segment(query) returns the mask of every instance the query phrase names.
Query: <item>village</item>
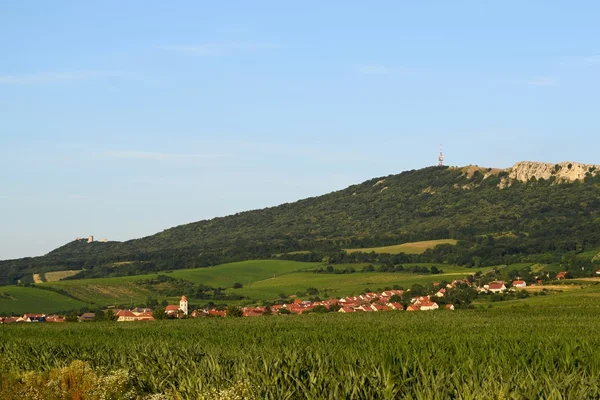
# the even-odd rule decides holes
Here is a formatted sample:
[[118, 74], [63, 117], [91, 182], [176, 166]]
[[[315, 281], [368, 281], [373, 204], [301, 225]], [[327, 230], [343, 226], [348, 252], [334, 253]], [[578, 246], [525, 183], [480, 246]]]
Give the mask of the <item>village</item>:
[[[410, 289], [405, 290], [397, 289], [378, 292], [366, 292], [357, 296], [351, 296], [318, 301], [304, 300], [297, 298], [290, 302], [261, 306], [254, 306], [221, 308], [217, 307], [195, 309], [189, 312], [189, 304], [186, 296], [182, 296], [178, 305], [167, 305], [164, 309], [154, 309], [141, 307], [129, 309], [118, 309], [108, 308], [104, 310], [104, 320], [108, 320], [120, 322], [151, 321], [158, 319], [174, 319], [235, 316], [240, 317], [254, 317], [268, 315], [278, 315], [334, 312], [347, 313], [381, 312], [386, 311], [432, 311], [441, 309], [454, 310], [455, 304], [444, 300], [450, 291], [468, 288], [478, 294], [499, 294], [513, 292], [527, 287], [527, 282], [518, 278], [508, 285], [503, 281], [494, 281], [478, 286], [468, 279], [464, 280], [454, 280], [443, 287], [437, 282], [433, 282], [431, 293], [410, 297]], [[64, 315], [26, 314], [22, 316], [0, 317], [0, 324], [45, 322], [49, 323], [82, 322], [98, 321], [96, 314], [91, 312], [86, 312], [70, 319]], [[564, 280], [567, 276], [567, 272], [561, 272], [556, 275], [556, 280]], [[539, 279], [534, 284], [542, 284]]]

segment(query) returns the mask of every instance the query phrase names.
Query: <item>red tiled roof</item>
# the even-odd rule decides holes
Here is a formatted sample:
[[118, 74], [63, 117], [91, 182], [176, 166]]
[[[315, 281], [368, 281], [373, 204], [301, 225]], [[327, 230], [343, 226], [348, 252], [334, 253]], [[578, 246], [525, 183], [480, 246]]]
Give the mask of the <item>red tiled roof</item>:
[[504, 283], [502, 282], [493, 282], [489, 284], [489, 289], [495, 289], [493, 290], [501, 289], [504, 285]]
[[118, 312], [120, 313], [115, 314], [119, 317], [136, 317], [134, 313], [128, 310], [122, 310]]

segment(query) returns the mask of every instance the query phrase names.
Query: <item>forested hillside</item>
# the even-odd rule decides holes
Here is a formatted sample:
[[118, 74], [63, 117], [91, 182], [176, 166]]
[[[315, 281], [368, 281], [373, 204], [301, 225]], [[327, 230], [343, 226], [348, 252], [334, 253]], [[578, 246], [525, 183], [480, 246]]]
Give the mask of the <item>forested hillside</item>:
[[168, 269], [202, 267], [236, 260], [269, 258], [276, 254], [307, 250], [314, 253], [295, 257], [321, 257], [328, 254], [339, 254], [341, 249], [380, 246], [429, 239], [459, 239], [458, 246], [446, 245], [412, 258], [424, 261], [435, 258], [463, 265], [501, 263], [505, 261], [539, 258], [560, 260], [563, 256], [600, 248], [600, 176], [588, 173], [584, 180], [569, 182], [531, 178], [527, 183], [516, 180], [508, 182], [508, 171], [431, 167], [373, 179], [332, 193], [287, 204], [179, 226], [145, 238], [125, 242], [91, 243], [76, 240], [41, 257], [0, 262], [0, 284], [10, 284], [33, 273], [64, 269], [86, 269], [88, 276], [105, 276], [116, 273], [131, 274]]

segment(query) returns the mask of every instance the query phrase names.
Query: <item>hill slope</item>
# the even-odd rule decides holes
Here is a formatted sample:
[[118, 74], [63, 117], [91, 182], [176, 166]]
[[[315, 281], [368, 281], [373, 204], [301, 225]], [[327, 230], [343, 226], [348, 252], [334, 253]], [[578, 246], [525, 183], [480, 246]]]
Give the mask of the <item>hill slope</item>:
[[600, 177], [596, 166], [573, 163], [548, 164], [526, 162], [507, 170], [472, 167], [458, 168], [432, 167], [374, 179], [332, 193], [287, 204], [179, 226], [145, 238], [125, 242], [91, 243], [76, 240], [41, 257], [0, 262], [0, 284], [8, 284], [34, 273], [68, 269], [95, 269], [100, 276], [111, 275], [114, 262], [133, 261], [131, 265], [119, 268], [129, 275], [168, 269], [201, 267], [238, 260], [268, 258], [275, 254], [304, 250], [316, 251], [320, 253], [337, 252], [344, 248], [380, 247], [414, 241], [441, 239], [460, 239], [458, 246], [442, 246], [437, 252], [428, 250], [422, 257], [437, 257], [436, 262], [500, 264], [509, 256], [512, 263], [529, 254], [551, 254], [555, 257], [573, 251], [591, 250], [600, 247]]

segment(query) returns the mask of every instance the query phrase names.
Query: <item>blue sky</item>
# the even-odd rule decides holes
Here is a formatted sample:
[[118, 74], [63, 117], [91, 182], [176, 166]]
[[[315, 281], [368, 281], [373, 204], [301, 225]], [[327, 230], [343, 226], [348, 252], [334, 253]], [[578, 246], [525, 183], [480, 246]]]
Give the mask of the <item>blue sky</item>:
[[598, 162], [600, 75], [600, 5], [595, 2], [522, 1], [384, 2], [344, 1], [166, 2], [146, 1], [69, 1], [4, 3], [0, 12], [0, 259], [40, 255], [81, 235], [120, 240], [145, 236], [175, 225], [281, 203], [330, 192], [367, 179], [435, 164], [439, 144], [443, 142], [448, 164], [506, 167], [520, 160]]

